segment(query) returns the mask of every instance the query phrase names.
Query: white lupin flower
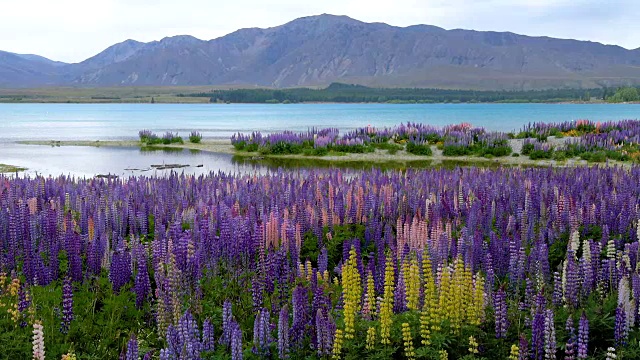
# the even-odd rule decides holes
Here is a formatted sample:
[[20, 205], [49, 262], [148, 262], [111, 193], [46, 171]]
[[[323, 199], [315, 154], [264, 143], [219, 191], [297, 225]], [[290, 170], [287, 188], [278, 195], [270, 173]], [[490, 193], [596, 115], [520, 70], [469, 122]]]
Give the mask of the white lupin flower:
[[577, 254], [580, 244], [580, 238], [579, 233], [576, 229], [571, 235], [570, 243], [571, 247], [571, 251], [572, 249], [574, 253], [574, 255]]
[[34, 327], [33, 334], [33, 360], [45, 360], [44, 336], [43, 328], [42, 324], [38, 321], [36, 321], [33, 326]]
[[615, 351], [616, 351], [614, 347], [609, 347], [607, 350], [606, 359], [609, 360], [613, 360], [617, 358]]

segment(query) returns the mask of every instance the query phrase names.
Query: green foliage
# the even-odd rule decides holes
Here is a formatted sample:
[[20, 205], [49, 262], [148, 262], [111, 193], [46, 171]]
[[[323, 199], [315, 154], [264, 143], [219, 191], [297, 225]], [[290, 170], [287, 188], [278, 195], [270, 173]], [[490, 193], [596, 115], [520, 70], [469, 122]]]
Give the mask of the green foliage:
[[375, 88], [348, 84], [334, 83], [323, 89], [300, 88], [282, 89], [237, 89], [185, 94], [179, 94], [178, 97], [203, 97], [210, 98], [210, 102], [239, 103], [290, 103], [313, 102], [336, 102], [340, 103], [351, 102], [405, 104], [497, 102], [507, 103], [542, 102], [581, 101], [588, 94], [599, 98], [603, 96], [603, 89], [558, 89], [523, 91], [488, 91], [433, 89], [415, 88]]
[[[141, 354], [152, 348], [158, 349], [164, 342], [156, 335], [155, 328], [148, 315], [152, 311], [148, 306], [140, 310], [135, 307], [135, 294], [126, 287], [122, 289], [119, 294], [114, 294], [106, 273], [89, 283], [74, 284], [74, 319], [71, 323], [69, 332], [65, 334], [60, 332], [61, 315], [60, 310], [62, 299], [62, 283], [55, 282], [45, 287], [38, 286], [31, 288], [36, 318], [42, 322], [44, 329], [45, 346], [47, 358], [58, 359], [69, 351], [78, 353], [78, 359], [117, 359], [132, 333], [136, 334], [140, 342]], [[0, 339], [2, 358], [26, 359], [31, 358], [32, 325], [22, 327], [14, 323], [4, 314], [0, 314]]]
[[624, 87], [618, 89], [615, 94], [608, 98], [607, 99], [608, 101], [613, 103], [630, 102], [640, 101], [640, 94], [637, 88], [633, 87]]
[[547, 150], [533, 150], [529, 152], [529, 156], [531, 160], [546, 159], [550, 159], [553, 157], [554, 151], [551, 149]]
[[408, 142], [407, 145], [407, 152], [410, 153], [417, 155], [430, 156], [432, 155], [432, 151], [430, 145], [428, 144], [419, 144], [412, 142]]
[[521, 151], [522, 155], [529, 155], [534, 149], [534, 144], [532, 143], [525, 143], [524, 145], [523, 143], [522, 149]]

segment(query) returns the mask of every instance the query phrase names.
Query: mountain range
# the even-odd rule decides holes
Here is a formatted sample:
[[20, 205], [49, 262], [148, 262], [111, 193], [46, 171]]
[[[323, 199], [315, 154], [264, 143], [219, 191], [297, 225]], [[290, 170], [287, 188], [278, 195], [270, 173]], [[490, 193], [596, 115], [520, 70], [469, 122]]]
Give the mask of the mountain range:
[[109, 86], [222, 85], [282, 88], [300, 86], [323, 86], [336, 81], [378, 87], [423, 87], [456, 89], [523, 90], [557, 88], [590, 88], [640, 84], [640, 48], [632, 50], [593, 42], [520, 35], [508, 32], [489, 32], [457, 29], [449, 30], [427, 25], [396, 27], [381, 23], [366, 23], [348, 17], [324, 14], [300, 18], [277, 27], [241, 29], [222, 37], [206, 41], [190, 36], [176, 36], [146, 43], [130, 40], [119, 43], [80, 63], [69, 64], [53, 61], [37, 55], [26, 55], [0, 51], [0, 88], [60, 86], [102, 87]]

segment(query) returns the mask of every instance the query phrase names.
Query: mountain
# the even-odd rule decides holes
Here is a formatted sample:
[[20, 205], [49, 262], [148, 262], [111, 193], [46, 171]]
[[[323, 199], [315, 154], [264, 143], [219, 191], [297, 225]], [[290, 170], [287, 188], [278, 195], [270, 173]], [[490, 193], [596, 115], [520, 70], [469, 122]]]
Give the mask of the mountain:
[[34, 55], [22, 55], [0, 51], [0, 87], [28, 87], [50, 85], [54, 85], [64, 81], [61, 69], [62, 65], [48, 59]]
[[31, 56], [0, 53], [0, 87], [22, 87], [47, 85], [100, 86], [221, 85], [282, 87], [327, 85], [335, 81], [379, 87], [435, 87], [440, 88], [520, 90], [552, 88], [589, 88], [640, 84], [640, 49], [628, 50], [621, 47], [592, 42], [527, 36], [506, 32], [487, 32], [457, 29], [449, 30], [427, 25], [396, 27], [381, 23], [365, 23], [348, 17], [325, 14], [300, 18], [283, 25], [266, 29], [254, 28], [242, 29], [222, 37], [207, 41], [188, 36], [175, 36], [147, 43], [130, 40], [114, 45], [91, 58], [76, 64], [59, 64]]

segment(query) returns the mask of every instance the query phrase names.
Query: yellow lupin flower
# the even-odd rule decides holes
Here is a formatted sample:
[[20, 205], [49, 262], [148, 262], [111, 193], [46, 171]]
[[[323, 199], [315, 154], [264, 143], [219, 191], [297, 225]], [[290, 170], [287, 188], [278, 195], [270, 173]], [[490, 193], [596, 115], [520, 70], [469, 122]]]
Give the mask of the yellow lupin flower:
[[473, 336], [470, 336], [469, 339], [469, 349], [468, 349], [470, 353], [471, 354], [473, 355], [478, 354], [478, 344], [476, 340]]
[[[431, 331], [439, 331], [440, 329], [439, 325], [440, 321], [438, 307], [438, 296], [432, 265], [429, 254], [425, 251], [423, 255], [423, 271], [424, 293], [423, 317], [421, 317], [421, 327], [426, 327], [420, 332], [423, 336], [423, 342], [429, 339], [424, 339], [427, 333], [429, 338]], [[428, 328], [429, 324], [432, 327], [430, 332]]]
[[71, 352], [63, 355], [62, 356], [61, 360], [76, 360], [77, 358], [75, 354]]
[[375, 346], [376, 336], [376, 330], [374, 326], [368, 328], [367, 332], [366, 343], [366, 349], [369, 350], [373, 350]]
[[419, 266], [418, 265], [417, 260], [414, 256], [411, 261], [408, 267], [407, 285], [406, 290], [409, 310], [418, 310], [419, 306], [420, 284]]
[[517, 345], [513, 344], [511, 347], [510, 354], [508, 358], [510, 360], [518, 360], [519, 358], [519, 348]]
[[414, 351], [412, 335], [410, 325], [407, 323], [402, 323], [402, 336], [403, 336], [405, 356], [409, 359], [415, 359], [415, 351]]
[[440, 286], [439, 293], [438, 306], [439, 318], [443, 320], [446, 319], [450, 319], [452, 314], [452, 304], [450, 304], [450, 300], [452, 297], [450, 293], [450, 285], [451, 275], [449, 267], [444, 267], [441, 272], [440, 279]]
[[341, 355], [343, 338], [343, 333], [342, 329], [336, 329], [333, 346], [332, 353], [332, 358], [335, 359], [340, 359]]
[[484, 277], [478, 272], [475, 277], [475, 282], [473, 290], [473, 304], [469, 307], [474, 310], [468, 312], [469, 316], [473, 315], [473, 317], [469, 319], [469, 322], [474, 325], [480, 325], [480, 324], [484, 318], [485, 302], [485, 284]]
[[448, 360], [448, 354], [446, 350], [440, 350], [439, 353], [439, 360]]
[[[375, 288], [374, 279], [371, 271], [369, 270], [367, 274], [367, 291], [365, 297], [365, 305], [366, 313], [372, 318], [376, 313], [376, 309]], [[363, 313], [365, 312], [363, 309]]]
[[350, 255], [349, 259], [342, 269], [342, 279], [344, 306], [343, 306], [345, 329], [345, 339], [353, 339], [355, 331], [355, 318], [360, 309], [361, 298], [362, 294], [361, 279], [357, 266], [357, 254], [353, 246], [350, 251]]
[[393, 320], [392, 319], [393, 312], [394, 292], [395, 285], [393, 261], [391, 255], [387, 255], [386, 262], [385, 273], [384, 290], [382, 303], [380, 309], [380, 336], [382, 344], [387, 345], [391, 343], [390, 338], [390, 331]]

